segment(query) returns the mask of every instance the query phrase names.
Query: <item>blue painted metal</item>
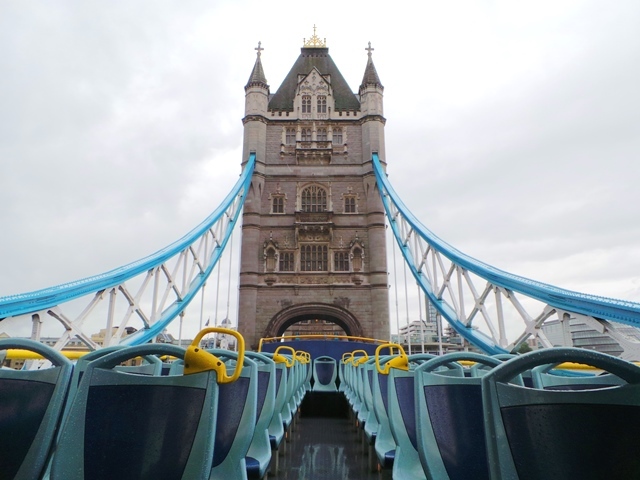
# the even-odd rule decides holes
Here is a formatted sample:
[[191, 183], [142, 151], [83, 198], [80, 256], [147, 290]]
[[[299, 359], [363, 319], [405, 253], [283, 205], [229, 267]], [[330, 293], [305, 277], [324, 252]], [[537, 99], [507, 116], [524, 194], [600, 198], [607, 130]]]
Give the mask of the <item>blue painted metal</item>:
[[[255, 166], [255, 154], [251, 153], [241, 176], [219, 207], [197, 227], [180, 239], [151, 255], [108, 272], [52, 287], [32, 292], [4, 297], [0, 297], [0, 319], [44, 310], [95, 292], [99, 292], [118, 285], [136, 276], [159, 266], [188, 247], [221, 219], [239, 195], [243, 203]], [[207, 268], [192, 281], [182, 300], [175, 302], [162, 312], [160, 319], [148, 328], [128, 337], [123, 343], [133, 345], [144, 343], [160, 333], [189, 303], [207, 279], [220, 257], [236, 224], [241, 208], [237, 208], [224, 233], [224, 237], [213, 251], [211, 260]]]
[[422, 239], [452, 262], [493, 284], [538, 300], [558, 309], [640, 327], [640, 303], [581, 293], [560, 288], [503, 271], [466, 255], [442, 240], [422, 224], [408, 209], [394, 190], [387, 178], [377, 154], [373, 154], [373, 164], [379, 190], [393, 232], [402, 253], [419, 285], [439, 312], [459, 334], [489, 354], [505, 353], [504, 349], [497, 345], [488, 337], [462, 323], [453, 309], [449, 304], [437, 298], [431, 288], [430, 282], [417, 268], [409, 246], [403, 242], [396, 221], [390, 210], [390, 201], [402, 215], [404, 219]]

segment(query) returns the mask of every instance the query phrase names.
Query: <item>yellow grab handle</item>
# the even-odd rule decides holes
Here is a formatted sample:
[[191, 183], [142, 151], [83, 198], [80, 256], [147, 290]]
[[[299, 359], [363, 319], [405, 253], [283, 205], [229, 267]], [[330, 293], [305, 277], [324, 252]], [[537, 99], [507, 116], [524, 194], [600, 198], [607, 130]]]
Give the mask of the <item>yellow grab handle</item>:
[[300, 363], [307, 364], [310, 362], [310, 358], [311, 358], [309, 353], [304, 351], [295, 351], [295, 359], [299, 361]]
[[[341, 362], [344, 364], [348, 364], [352, 362], [353, 358], [353, 352], [345, 352], [342, 356]], [[345, 357], [350, 357], [346, 359], [345, 358]]]
[[[221, 384], [230, 383], [236, 381], [239, 377], [241, 373], [244, 360], [245, 346], [244, 338], [237, 331], [218, 327], [209, 327], [200, 331], [187, 349], [184, 359], [184, 374], [186, 375], [198, 373], [206, 371], [215, 370], [217, 374], [217, 381]], [[202, 338], [208, 333], [220, 333], [234, 336], [237, 340], [238, 348], [238, 353], [234, 374], [228, 377], [226, 370], [226, 366], [223, 361], [211, 353], [199, 347]]]
[[[277, 363], [285, 363], [286, 367], [291, 367], [294, 365], [296, 352], [292, 347], [284, 345], [277, 347], [273, 355], [273, 360]], [[293, 358], [289, 359], [278, 352], [283, 349], [292, 351], [292, 357]]]
[[[391, 368], [394, 368], [406, 371], [409, 371], [408, 358], [402, 346], [395, 343], [386, 343], [378, 346], [375, 353], [375, 362], [378, 373], [388, 375]], [[384, 370], [380, 366], [380, 351], [384, 348], [388, 348], [393, 356], [393, 349], [397, 348], [399, 352], [398, 356], [385, 363]]]
[[[368, 356], [367, 352], [364, 350], [354, 350], [352, 353], [352, 363], [354, 366], [358, 366], [363, 363], [367, 361], [369, 357]], [[363, 355], [358, 355], [360, 356], [356, 357], [356, 353], [360, 353], [361, 351]]]

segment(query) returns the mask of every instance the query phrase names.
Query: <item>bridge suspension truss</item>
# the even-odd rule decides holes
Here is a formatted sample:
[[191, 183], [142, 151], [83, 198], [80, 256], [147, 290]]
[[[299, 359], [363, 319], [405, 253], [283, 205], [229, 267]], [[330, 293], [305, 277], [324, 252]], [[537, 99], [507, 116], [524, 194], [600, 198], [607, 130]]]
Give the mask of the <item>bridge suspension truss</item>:
[[554, 347], [541, 328], [545, 321], [557, 319], [568, 333], [570, 319], [575, 319], [582, 322], [600, 334], [608, 335], [617, 341], [623, 350], [621, 357], [630, 360], [640, 360], [640, 343], [625, 332], [629, 326], [640, 327], [640, 303], [574, 292], [508, 273], [466, 255], [440, 239], [422, 224], [407, 208], [392, 187], [378, 157], [375, 153], [372, 158], [377, 182], [391, 229], [404, 258], [421, 290], [442, 317], [467, 341], [489, 354], [513, 352], [529, 338], [535, 338], [542, 347]]
[[[531, 336], [544, 347], [553, 347], [541, 327], [545, 321], [556, 319], [568, 329], [570, 319], [577, 319], [602, 334], [610, 335], [622, 346], [624, 359], [640, 360], [640, 342], [625, 333], [625, 326], [640, 327], [640, 303], [574, 292], [508, 273], [466, 255], [440, 239], [413, 216], [392, 187], [375, 153], [372, 159], [378, 186], [393, 235], [419, 287], [439, 314], [464, 338], [486, 353], [494, 354], [514, 351]], [[255, 154], [251, 154], [238, 181], [219, 207], [199, 225], [181, 239], [145, 258], [105, 273], [37, 291], [0, 298], [0, 326], [5, 319], [30, 317], [34, 323], [52, 319], [61, 323], [65, 330], [53, 347], [60, 350], [75, 336], [91, 350], [100, 348], [84, 327], [90, 318], [103, 315], [106, 335], [102, 346], [115, 344], [136, 345], [152, 341], [172, 322], [181, 315], [203, 287], [221, 257], [239, 217], [255, 166]], [[143, 326], [130, 335], [123, 335], [132, 324]]]
[[[128, 345], [137, 345], [152, 341], [173, 321], [181, 315], [202, 289], [211, 273], [220, 260], [241, 212], [255, 165], [255, 154], [251, 153], [240, 177], [230, 192], [216, 210], [199, 225], [179, 240], [151, 255], [129, 264], [105, 273], [33, 292], [4, 297], [0, 297], [0, 324], [13, 318], [31, 317], [34, 323], [56, 320], [64, 326], [64, 332], [53, 347], [60, 351], [76, 336], [92, 351], [102, 347], [93, 340], [87, 330], [95, 327], [96, 318], [104, 318], [105, 338], [102, 346], [117, 344]], [[128, 327], [139, 324], [134, 333], [125, 336]]]

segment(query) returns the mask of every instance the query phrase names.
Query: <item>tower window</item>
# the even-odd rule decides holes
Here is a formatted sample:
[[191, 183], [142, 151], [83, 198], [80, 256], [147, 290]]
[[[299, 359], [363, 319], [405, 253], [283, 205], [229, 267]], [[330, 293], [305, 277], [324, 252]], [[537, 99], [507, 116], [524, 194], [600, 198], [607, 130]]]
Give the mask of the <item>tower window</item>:
[[343, 137], [342, 130], [338, 128], [333, 130], [333, 143], [336, 144], [342, 144], [343, 142]]
[[301, 271], [328, 271], [328, 249], [326, 245], [302, 245], [300, 252], [301, 257], [300, 260], [300, 267]]
[[287, 145], [292, 145], [296, 143], [296, 133], [294, 129], [288, 128], [290, 129], [286, 129], [286, 140], [285, 140]]
[[317, 185], [313, 185], [304, 189], [301, 194], [301, 207], [303, 212], [324, 212], [327, 208], [327, 191]]
[[317, 130], [317, 141], [322, 142], [328, 141], [327, 140], [327, 130], [323, 128]]
[[356, 197], [354, 196], [345, 196], [344, 199], [344, 213], [356, 213]]
[[349, 257], [348, 253], [344, 252], [336, 252], [334, 255], [334, 267], [335, 271], [349, 271]]
[[277, 213], [284, 213], [284, 195], [273, 195], [272, 198], [272, 213], [276, 214]]
[[311, 113], [311, 96], [307, 95], [303, 95], [302, 98], [302, 113]]
[[317, 98], [317, 112], [320, 113], [326, 113], [327, 111], [327, 100], [326, 96], [320, 94]]
[[281, 252], [279, 259], [279, 271], [294, 271], [294, 252]]
[[311, 133], [311, 129], [307, 128], [303, 128], [301, 132], [301, 138], [302, 142], [311, 142], [311, 137], [312, 139]]

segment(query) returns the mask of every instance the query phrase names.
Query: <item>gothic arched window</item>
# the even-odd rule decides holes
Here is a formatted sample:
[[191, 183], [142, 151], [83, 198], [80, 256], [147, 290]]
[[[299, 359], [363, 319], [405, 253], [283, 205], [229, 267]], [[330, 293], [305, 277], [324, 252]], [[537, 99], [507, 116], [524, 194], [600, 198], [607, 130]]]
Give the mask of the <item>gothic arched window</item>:
[[324, 128], [322, 128], [317, 130], [317, 141], [322, 142], [328, 141], [327, 140], [327, 130]]
[[328, 271], [328, 247], [325, 245], [302, 245], [300, 251], [300, 271]]
[[334, 271], [349, 271], [349, 254], [346, 252], [335, 252], [334, 257]]
[[294, 271], [294, 252], [283, 252], [280, 254], [279, 267], [279, 271]]
[[327, 210], [327, 193], [325, 189], [316, 185], [312, 185], [304, 189], [301, 194], [301, 208], [303, 212], [323, 212]]
[[343, 134], [341, 129], [338, 128], [333, 130], [333, 143], [337, 145], [342, 144], [343, 142]]
[[309, 95], [303, 95], [302, 98], [302, 113], [311, 113], [311, 96]]
[[311, 142], [312, 136], [312, 134], [311, 129], [307, 128], [303, 128], [301, 132], [301, 141], [304, 142]]
[[285, 140], [287, 145], [292, 145], [296, 143], [296, 134], [295, 129], [289, 128], [290, 129], [286, 129], [286, 140]]
[[281, 213], [279, 214], [285, 213], [284, 206], [284, 202], [285, 198], [284, 195], [280, 194], [276, 194], [272, 195], [272, 213], [276, 214]]
[[356, 199], [355, 195], [345, 195], [344, 198], [344, 213], [356, 213]]
[[326, 113], [327, 111], [327, 100], [326, 96], [322, 95], [318, 95], [320, 96], [317, 96], [317, 113]]

